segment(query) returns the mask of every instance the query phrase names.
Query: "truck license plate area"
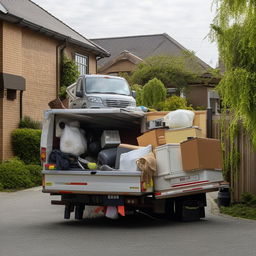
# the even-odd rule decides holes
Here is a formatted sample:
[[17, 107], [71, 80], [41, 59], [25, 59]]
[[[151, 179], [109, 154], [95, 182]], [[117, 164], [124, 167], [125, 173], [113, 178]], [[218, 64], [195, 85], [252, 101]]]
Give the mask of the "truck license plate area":
[[119, 195], [107, 195], [103, 197], [103, 204], [106, 206], [113, 206], [124, 205], [124, 197]]
[[175, 187], [185, 185], [188, 183], [189, 184], [190, 182], [194, 182], [199, 181], [199, 175], [191, 175], [189, 176], [185, 176], [173, 179], [172, 182], [172, 187]]

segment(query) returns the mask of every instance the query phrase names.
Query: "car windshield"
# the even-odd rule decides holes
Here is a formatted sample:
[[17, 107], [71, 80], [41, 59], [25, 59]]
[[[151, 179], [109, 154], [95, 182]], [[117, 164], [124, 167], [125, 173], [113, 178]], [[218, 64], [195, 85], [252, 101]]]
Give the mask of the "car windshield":
[[88, 77], [86, 78], [85, 87], [86, 93], [99, 93], [116, 94], [127, 95], [131, 95], [131, 91], [130, 91], [128, 83], [124, 79], [105, 77]]

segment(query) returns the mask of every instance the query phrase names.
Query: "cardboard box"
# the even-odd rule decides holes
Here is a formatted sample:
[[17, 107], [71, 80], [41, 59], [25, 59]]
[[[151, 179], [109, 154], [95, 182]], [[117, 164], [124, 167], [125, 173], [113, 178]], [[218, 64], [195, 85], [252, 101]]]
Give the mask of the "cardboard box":
[[201, 129], [200, 129], [197, 127], [191, 127], [187, 128], [171, 129], [165, 130], [165, 137], [166, 143], [180, 143], [187, 140], [188, 137], [193, 137], [198, 138], [203, 137]]
[[165, 137], [165, 129], [156, 129], [145, 133], [137, 138], [137, 139], [139, 146], [145, 146], [152, 145], [153, 149], [154, 148], [161, 145], [166, 144]]
[[181, 143], [181, 150], [183, 170], [186, 171], [199, 170], [203, 170], [222, 169], [222, 153], [220, 141], [215, 139], [201, 138], [196, 138], [194, 139], [188, 140]]

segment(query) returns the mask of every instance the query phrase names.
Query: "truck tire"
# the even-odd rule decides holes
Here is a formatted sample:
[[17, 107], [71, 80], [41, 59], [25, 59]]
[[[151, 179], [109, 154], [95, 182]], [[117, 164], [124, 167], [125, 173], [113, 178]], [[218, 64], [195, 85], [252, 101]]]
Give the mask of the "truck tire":
[[83, 220], [83, 214], [85, 206], [81, 204], [77, 205], [75, 207], [75, 219], [81, 220], [82, 218]]
[[166, 199], [165, 206], [165, 212], [164, 217], [167, 219], [171, 220], [175, 219], [174, 203], [174, 200], [172, 199]]
[[70, 212], [70, 207], [69, 206], [65, 206], [64, 213], [64, 219], [70, 219], [71, 211]]

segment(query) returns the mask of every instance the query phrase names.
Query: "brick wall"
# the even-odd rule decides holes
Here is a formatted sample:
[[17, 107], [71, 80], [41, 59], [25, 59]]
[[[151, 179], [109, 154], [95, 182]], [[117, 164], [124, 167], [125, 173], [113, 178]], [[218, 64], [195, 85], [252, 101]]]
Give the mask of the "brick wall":
[[[6, 73], [22, 76], [22, 32], [20, 28], [14, 25], [7, 23], [3, 22], [3, 40], [2, 44], [3, 50], [3, 72]], [[19, 92], [17, 92], [17, 98], [14, 100], [7, 100], [7, 93], [5, 89], [4, 93], [4, 97], [2, 100], [2, 113], [3, 119], [2, 142], [2, 159], [6, 159], [12, 156], [11, 141], [11, 133], [13, 129], [17, 128], [20, 114], [19, 109]]]
[[[3, 63], [1, 72], [23, 76], [26, 80], [26, 90], [23, 94], [23, 114], [31, 117], [35, 120], [42, 120], [43, 114], [43, 110], [48, 109], [48, 102], [56, 98], [56, 85], [57, 81], [56, 74], [56, 48], [60, 43], [59, 41], [28, 29], [19, 27], [16, 25], [5, 22], [3, 22], [2, 31], [0, 22], [0, 45], [3, 49], [2, 52], [0, 48], [0, 59], [3, 52]], [[0, 161], [8, 158], [12, 156], [11, 143], [11, 133], [18, 125], [20, 118], [20, 93], [18, 90], [16, 100], [7, 100], [5, 89], [3, 99], [0, 91]], [[96, 60], [95, 56], [78, 47], [74, 48], [72, 46], [68, 46], [67, 50], [71, 56], [76, 52], [89, 56], [89, 73], [96, 73]], [[1, 60], [0, 67], [1, 69]]]
[[23, 115], [29, 116], [36, 120], [42, 120], [43, 110], [48, 109], [48, 102], [56, 98], [56, 47], [58, 43], [57, 41], [49, 38], [36, 32], [31, 31], [23, 28], [22, 33], [22, 74], [26, 81], [26, 90], [23, 94]]

